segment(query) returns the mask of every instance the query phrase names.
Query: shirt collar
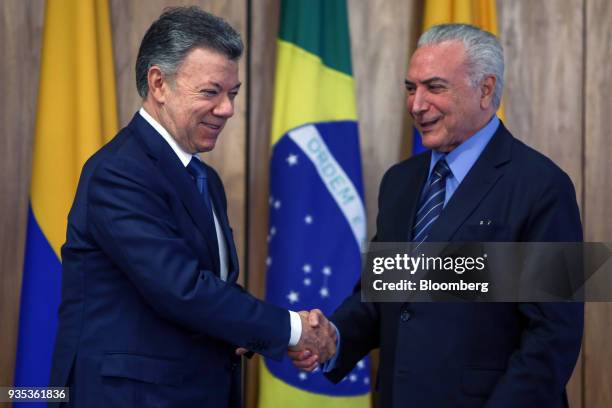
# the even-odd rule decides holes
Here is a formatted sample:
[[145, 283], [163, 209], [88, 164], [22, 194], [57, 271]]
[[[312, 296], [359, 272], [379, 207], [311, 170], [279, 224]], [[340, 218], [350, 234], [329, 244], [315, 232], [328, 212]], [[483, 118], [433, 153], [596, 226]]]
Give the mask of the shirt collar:
[[458, 146], [448, 154], [432, 151], [429, 174], [432, 172], [435, 165], [441, 158], [445, 157], [454, 178], [461, 183], [495, 133], [500, 123], [499, 119], [495, 114], [492, 119], [481, 129]]
[[167, 142], [178, 157], [183, 165], [187, 167], [192, 158], [197, 156], [184, 151], [166, 129], [160, 124], [141, 106], [139, 113], [163, 138]]

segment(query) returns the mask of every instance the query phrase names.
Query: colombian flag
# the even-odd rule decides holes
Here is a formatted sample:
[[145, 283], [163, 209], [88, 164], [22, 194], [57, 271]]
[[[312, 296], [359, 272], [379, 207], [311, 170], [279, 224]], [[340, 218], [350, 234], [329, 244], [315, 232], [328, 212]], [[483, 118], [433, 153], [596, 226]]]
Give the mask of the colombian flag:
[[21, 297], [18, 343], [15, 376], [15, 386], [47, 386], [56, 329], [61, 286], [61, 267], [60, 248], [65, 239], [68, 212], [74, 197], [81, 169], [85, 161], [117, 132], [117, 120], [114, 72], [108, 4], [106, 0], [53, 0], [46, 3], [36, 123], [24, 269]]
[[[445, 23], [462, 23], [471, 24], [498, 36], [498, 29], [496, 7], [495, 0], [426, 0], [425, 5], [422, 32], [424, 32], [432, 26]], [[419, 133], [415, 127], [413, 141], [413, 154], [417, 154], [426, 150], [421, 143], [421, 138]], [[499, 118], [504, 120], [503, 101], [497, 112]]]
[[[269, 252], [267, 263], [267, 300], [292, 310], [308, 310], [317, 307], [329, 315], [352, 290], [359, 277], [361, 265], [360, 248], [366, 238], [366, 226], [356, 110], [352, 72], [346, 0], [290, 0], [281, 2], [281, 19], [277, 50], [276, 74], [271, 141]], [[366, 407], [370, 405], [370, 371], [368, 359], [363, 359], [341, 383], [334, 385], [323, 377], [320, 371], [312, 373], [298, 372], [287, 358], [281, 363], [266, 359], [260, 367], [260, 407]]]

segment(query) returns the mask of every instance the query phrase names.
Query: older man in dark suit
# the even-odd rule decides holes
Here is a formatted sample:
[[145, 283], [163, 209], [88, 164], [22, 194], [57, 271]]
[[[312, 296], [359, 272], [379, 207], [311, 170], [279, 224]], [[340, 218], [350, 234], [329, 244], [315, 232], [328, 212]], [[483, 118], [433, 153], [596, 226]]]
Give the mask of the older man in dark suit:
[[[501, 46], [493, 35], [467, 24], [439, 25], [424, 33], [412, 58], [406, 79], [407, 107], [422, 135], [423, 144], [429, 151], [393, 166], [385, 175], [380, 186], [376, 241], [458, 242], [521, 242], [582, 241], [582, 229], [573, 186], [568, 176], [547, 158], [514, 138], [495, 115], [502, 95], [504, 62]], [[580, 348], [583, 328], [583, 305], [578, 303], [368, 303], [361, 301], [357, 292], [343, 303], [330, 319], [338, 330], [339, 350], [324, 368], [329, 379], [337, 383], [372, 349], [380, 347], [380, 366], [378, 379], [381, 407], [567, 407], [565, 387], [575, 365]], [[315, 353], [293, 352], [296, 366], [309, 370], [324, 360]], [[318, 313], [320, 326], [329, 326], [328, 321]]]

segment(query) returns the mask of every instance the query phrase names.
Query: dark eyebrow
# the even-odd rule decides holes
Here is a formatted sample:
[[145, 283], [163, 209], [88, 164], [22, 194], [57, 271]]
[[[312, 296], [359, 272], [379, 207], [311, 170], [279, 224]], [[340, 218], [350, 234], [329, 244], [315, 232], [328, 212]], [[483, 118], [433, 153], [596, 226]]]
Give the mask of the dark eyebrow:
[[[222, 88], [221, 84], [218, 83], [213, 81], [209, 83], [217, 89], [217, 90], [221, 90]], [[238, 84], [237, 84], [229, 90], [238, 90], [242, 84], [240, 81]]]
[[[445, 84], [446, 84], [450, 83], [445, 79], [440, 77], [431, 77], [420, 82], [425, 85], [429, 85], [434, 82], [441, 82]], [[405, 82], [405, 86], [414, 86], [417, 85], [413, 82], [406, 79]]]
[[219, 83], [215, 82], [210, 82], [209, 84], [218, 90], [220, 90], [222, 87]]
[[421, 82], [424, 83], [422, 84], [429, 85], [434, 82], [441, 82], [445, 84], [446, 84], [450, 83], [445, 79], [440, 77], [431, 77], [433, 78], [429, 78]]

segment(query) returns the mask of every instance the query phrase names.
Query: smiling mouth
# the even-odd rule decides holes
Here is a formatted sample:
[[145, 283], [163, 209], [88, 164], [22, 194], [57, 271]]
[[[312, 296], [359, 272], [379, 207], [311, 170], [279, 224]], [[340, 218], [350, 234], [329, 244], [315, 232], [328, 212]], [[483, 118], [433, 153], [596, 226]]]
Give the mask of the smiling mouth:
[[439, 118], [429, 121], [420, 121], [419, 123], [419, 127], [422, 129], [426, 130], [436, 124], [439, 120]]
[[213, 130], [219, 130], [224, 126], [220, 124], [215, 124], [203, 122], [201, 124], [208, 128], [212, 129]]

